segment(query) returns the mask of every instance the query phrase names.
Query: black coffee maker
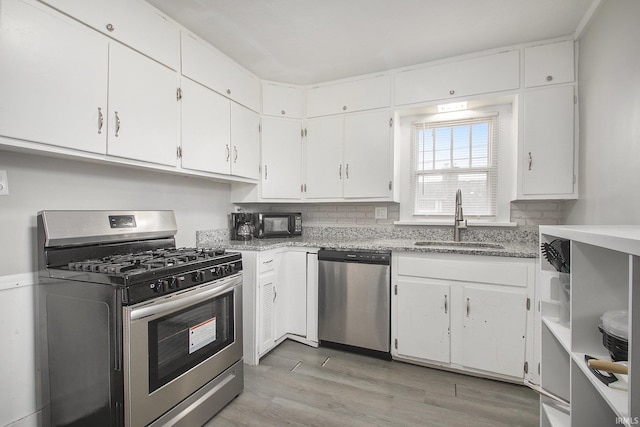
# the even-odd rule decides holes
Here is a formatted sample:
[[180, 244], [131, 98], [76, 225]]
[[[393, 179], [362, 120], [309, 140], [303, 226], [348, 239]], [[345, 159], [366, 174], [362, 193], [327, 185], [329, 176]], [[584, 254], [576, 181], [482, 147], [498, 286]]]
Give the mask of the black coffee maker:
[[253, 215], [252, 213], [239, 212], [231, 213], [231, 228], [232, 240], [251, 240], [253, 236], [254, 228], [252, 223]]

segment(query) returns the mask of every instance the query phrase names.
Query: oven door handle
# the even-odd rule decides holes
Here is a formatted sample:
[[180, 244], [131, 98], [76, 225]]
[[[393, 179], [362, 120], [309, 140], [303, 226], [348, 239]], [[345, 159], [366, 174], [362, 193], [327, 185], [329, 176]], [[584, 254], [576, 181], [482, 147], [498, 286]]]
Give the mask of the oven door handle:
[[194, 304], [227, 292], [235, 287], [241, 285], [242, 281], [241, 277], [236, 276], [228, 279], [223, 279], [222, 283], [218, 282], [210, 288], [198, 289], [188, 293], [173, 296], [166, 299], [160, 300], [147, 305], [131, 309], [129, 319], [133, 321], [160, 314], [165, 315], [190, 306]]

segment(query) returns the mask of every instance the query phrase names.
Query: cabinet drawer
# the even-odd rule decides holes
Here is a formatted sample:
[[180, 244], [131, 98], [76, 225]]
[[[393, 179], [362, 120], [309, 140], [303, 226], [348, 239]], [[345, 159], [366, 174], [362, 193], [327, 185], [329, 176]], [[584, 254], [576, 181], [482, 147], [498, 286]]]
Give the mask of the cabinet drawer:
[[530, 266], [522, 262], [515, 262], [511, 259], [495, 260], [491, 257], [473, 256], [473, 260], [468, 257], [457, 261], [454, 257], [424, 257], [398, 256], [397, 272], [399, 275], [478, 283], [523, 287], [527, 287], [529, 280], [529, 273], [533, 265]]
[[261, 254], [258, 258], [258, 272], [261, 274], [275, 269], [275, 254]]
[[389, 107], [391, 94], [390, 83], [390, 77], [387, 75], [372, 77], [359, 80], [316, 87], [309, 89], [307, 93], [307, 117], [314, 117]]
[[401, 72], [395, 75], [394, 84], [394, 101], [396, 105], [401, 105], [487, 93], [519, 89], [519, 51], [510, 51], [491, 55]]

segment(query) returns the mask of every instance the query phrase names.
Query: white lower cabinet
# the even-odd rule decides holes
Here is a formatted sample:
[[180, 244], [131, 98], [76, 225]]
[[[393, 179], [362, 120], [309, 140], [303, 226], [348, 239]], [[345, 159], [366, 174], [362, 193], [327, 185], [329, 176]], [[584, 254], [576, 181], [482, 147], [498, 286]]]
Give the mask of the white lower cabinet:
[[525, 376], [527, 336], [527, 324], [533, 322], [533, 314], [528, 303], [535, 279], [535, 261], [506, 258], [458, 255], [393, 253], [392, 331], [393, 339], [392, 354], [394, 358], [412, 362], [431, 364], [503, 378], [522, 380]]
[[249, 251], [242, 251], [243, 259], [243, 310], [244, 361], [250, 365], [258, 365], [259, 359], [283, 341], [288, 338], [310, 345], [317, 345], [317, 274], [312, 273], [317, 270], [317, 252], [303, 249], [275, 249], [261, 252]]

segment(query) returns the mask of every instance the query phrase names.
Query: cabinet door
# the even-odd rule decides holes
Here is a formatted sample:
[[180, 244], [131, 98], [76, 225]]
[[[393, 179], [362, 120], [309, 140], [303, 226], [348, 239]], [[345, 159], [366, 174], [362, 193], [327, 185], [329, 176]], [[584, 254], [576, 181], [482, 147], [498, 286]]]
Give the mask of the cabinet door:
[[187, 79], [183, 79], [181, 84], [182, 94], [181, 104], [182, 112], [182, 120], [181, 125], [182, 139], [181, 143], [182, 151], [181, 163], [183, 168], [216, 173], [230, 174], [230, 101], [207, 88]]
[[391, 122], [390, 113], [384, 111], [345, 117], [344, 172], [344, 197], [358, 198], [375, 197], [390, 197], [391, 169]]
[[270, 272], [260, 275], [258, 286], [258, 308], [259, 312], [258, 319], [258, 354], [262, 355], [274, 347], [275, 339], [275, 284], [276, 275], [274, 270]]
[[102, 154], [106, 153], [106, 138], [108, 63], [108, 43], [105, 39], [43, 5], [15, 0], [1, 0], [0, 6], [0, 94], [0, 135], [7, 137], [48, 144]]
[[390, 77], [386, 75], [371, 77], [358, 80], [315, 87], [308, 90], [307, 95], [307, 117], [312, 117], [382, 108], [390, 107]]
[[301, 122], [297, 120], [291, 120], [278, 118], [264, 117], [262, 121], [262, 184], [261, 190], [262, 198], [272, 198], [301, 199], [301, 179], [302, 151]]
[[463, 290], [463, 328], [461, 332], [462, 350], [462, 364], [467, 367], [522, 378], [524, 374], [526, 322], [526, 297], [523, 292], [481, 289], [466, 285]]
[[519, 70], [519, 51], [510, 51], [476, 58], [431, 66], [397, 73], [394, 79], [395, 104], [399, 105], [415, 103], [509, 90], [519, 88], [520, 81]]
[[571, 40], [567, 41], [530, 47], [524, 49], [524, 77], [525, 87], [532, 87], [571, 82], [574, 81], [574, 42]]
[[429, 283], [427, 281], [408, 278], [399, 278], [397, 282], [397, 347], [399, 355], [445, 363], [450, 363], [450, 323], [449, 312], [450, 298], [449, 285]]
[[305, 170], [306, 199], [339, 198], [343, 197], [343, 178], [345, 174], [343, 162], [344, 118], [340, 116], [309, 120], [307, 124], [307, 138]]
[[287, 333], [293, 334], [305, 337], [307, 336], [307, 256], [306, 252], [287, 251], [280, 254], [281, 258], [280, 262], [276, 263], [278, 270], [278, 294], [276, 300], [277, 301], [278, 317], [282, 317], [282, 322], [279, 321], [280, 329], [276, 334], [277, 339]]
[[290, 86], [280, 85], [272, 83], [263, 83], [262, 88], [262, 113], [266, 115], [299, 119], [303, 118], [303, 106], [304, 94], [301, 88]]
[[109, 108], [109, 130], [107, 154], [116, 156], [173, 166], [177, 163], [177, 141], [178, 105], [176, 97], [177, 84], [175, 72], [123, 46], [112, 42], [110, 49]]
[[139, 0], [42, 0], [44, 2], [113, 38], [168, 66], [174, 70], [178, 70], [179, 58], [179, 28], [156, 9], [147, 3]]
[[243, 105], [254, 111], [260, 111], [260, 92], [261, 86], [259, 80], [231, 60], [221, 52], [205, 42], [184, 31], [181, 33], [182, 59], [182, 74]]
[[260, 119], [259, 115], [233, 102], [231, 104], [231, 173], [236, 176], [255, 179], [259, 179], [260, 145]]
[[521, 163], [522, 192], [524, 196], [571, 196], [574, 192], [574, 90], [572, 85], [526, 91], [524, 98], [524, 142]]

